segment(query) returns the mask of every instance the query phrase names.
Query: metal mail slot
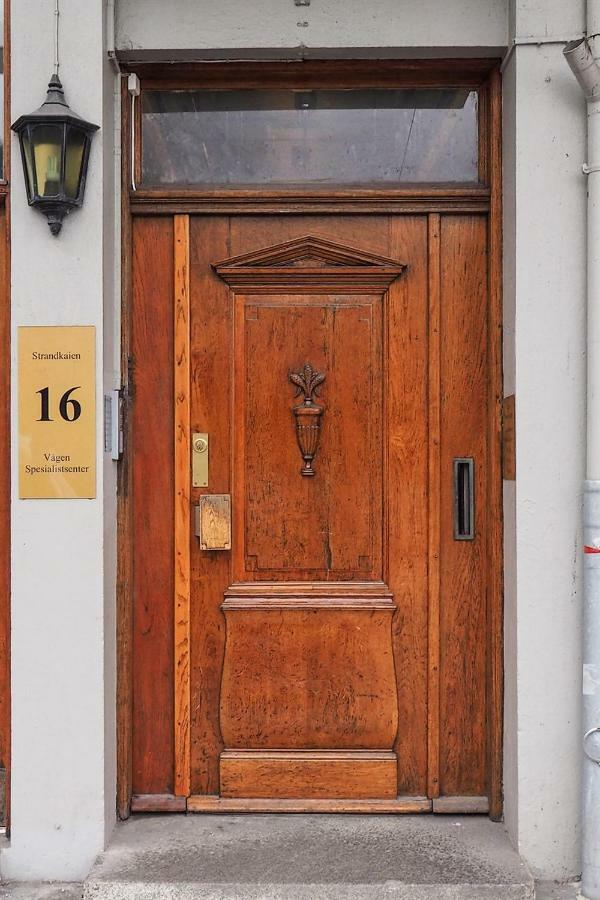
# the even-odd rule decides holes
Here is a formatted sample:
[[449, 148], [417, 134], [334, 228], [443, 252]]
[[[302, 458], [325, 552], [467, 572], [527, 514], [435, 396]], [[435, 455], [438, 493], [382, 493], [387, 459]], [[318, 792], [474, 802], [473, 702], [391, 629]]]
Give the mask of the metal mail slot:
[[200, 540], [200, 550], [231, 550], [231, 498], [229, 494], [207, 494], [199, 497], [199, 503], [195, 510], [195, 534]]
[[454, 540], [461, 541], [471, 541], [475, 539], [475, 509], [474, 486], [474, 459], [470, 457], [454, 458], [453, 465], [454, 495]]

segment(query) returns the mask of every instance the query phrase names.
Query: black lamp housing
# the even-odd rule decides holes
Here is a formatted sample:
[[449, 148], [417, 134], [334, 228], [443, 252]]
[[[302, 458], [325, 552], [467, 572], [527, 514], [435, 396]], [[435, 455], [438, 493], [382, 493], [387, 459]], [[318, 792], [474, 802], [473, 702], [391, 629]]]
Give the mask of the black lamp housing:
[[61, 230], [64, 217], [74, 208], [81, 207], [83, 202], [91, 142], [94, 132], [100, 127], [84, 120], [68, 106], [58, 74], [54, 73], [49, 83], [46, 99], [39, 109], [16, 120], [12, 127], [19, 137], [24, 174], [29, 205], [36, 208], [46, 216], [52, 234], [56, 236]]

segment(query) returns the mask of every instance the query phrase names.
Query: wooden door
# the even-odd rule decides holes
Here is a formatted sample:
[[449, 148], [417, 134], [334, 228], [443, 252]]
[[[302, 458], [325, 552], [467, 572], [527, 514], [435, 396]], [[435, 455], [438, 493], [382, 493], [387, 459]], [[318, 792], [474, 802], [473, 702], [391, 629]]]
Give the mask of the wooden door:
[[[133, 809], [269, 809], [369, 811], [486, 810], [495, 761], [491, 755], [490, 621], [488, 488], [496, 450], [488, 435], [490, 385], [487, 241], [485, 214], [426, 215], [148, 216], [134, 219], [132, 362], [134, 392], [132, 409], [134, 636], [133, 659]], [[194, 435], [208, 435], [208, 484], [193, 487]], [[194, 509], [206, 494], [202, 538], [195, 534]], [[221, 518], [231, 509], [231, 542]]]

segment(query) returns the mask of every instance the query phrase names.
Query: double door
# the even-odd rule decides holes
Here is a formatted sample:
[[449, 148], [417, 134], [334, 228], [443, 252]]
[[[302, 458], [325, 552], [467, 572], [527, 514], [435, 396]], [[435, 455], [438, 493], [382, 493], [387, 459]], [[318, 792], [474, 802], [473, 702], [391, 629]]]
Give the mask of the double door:
[[491, 473], [498, 471], [497, 448], [490, 431], [497, 375], [491, 368], [486, 214], [412, 215], [159, 215], [134, 218], [131, 350], [131, 420], [133, 605], [133, 808], [382, 811], [487, 810], [497, 767], [492, 727], [498, 712], [492, 680], [494, 553]]

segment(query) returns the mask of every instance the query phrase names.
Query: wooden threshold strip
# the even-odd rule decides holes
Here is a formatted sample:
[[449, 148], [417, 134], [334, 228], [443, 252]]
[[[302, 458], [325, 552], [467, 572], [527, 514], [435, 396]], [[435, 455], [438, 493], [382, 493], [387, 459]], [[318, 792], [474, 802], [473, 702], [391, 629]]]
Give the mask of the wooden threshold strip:
[[169, 794], [146, 794], [136, 795], [134, 794], [131, 799], [131, 813], [148, 813], [165, 812], [169, 813], [180, 812], [186, 812], [186, 798]]
[[194, 795], [188, 798], [167, 794], [133, 795], [131, 802], [131, 813], [174, 813], [179, 812], [202, 813], [267, 813], [346, 813], [369, 814], [409, 814], [424, 813], [451, 814], [487, 814], [489, 810], [488, 798], [482, 796], [442, 797], [432, 800], [422, 797], [399, 797], [392, 799], [280, 799], [226, 798], [210, 795]]

